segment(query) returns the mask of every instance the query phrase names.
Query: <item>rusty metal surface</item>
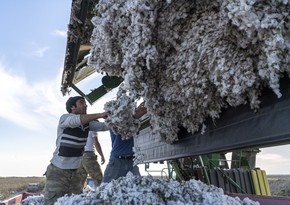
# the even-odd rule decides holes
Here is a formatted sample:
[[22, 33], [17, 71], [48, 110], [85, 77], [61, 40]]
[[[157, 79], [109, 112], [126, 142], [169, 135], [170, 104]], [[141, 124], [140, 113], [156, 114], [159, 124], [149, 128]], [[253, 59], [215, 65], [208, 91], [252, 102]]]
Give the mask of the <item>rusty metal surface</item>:
[[225, 194], [230, 196], [233, 197], [238, 197], [242, 200], [247, 197], [248, 198], [254, 201], [256, 201], [260, 203], [262, 205], [290, 205], [290, 197], [272, 196], [267, 196], [255, 195], [245, 194], [229, 193], [225, 192]]

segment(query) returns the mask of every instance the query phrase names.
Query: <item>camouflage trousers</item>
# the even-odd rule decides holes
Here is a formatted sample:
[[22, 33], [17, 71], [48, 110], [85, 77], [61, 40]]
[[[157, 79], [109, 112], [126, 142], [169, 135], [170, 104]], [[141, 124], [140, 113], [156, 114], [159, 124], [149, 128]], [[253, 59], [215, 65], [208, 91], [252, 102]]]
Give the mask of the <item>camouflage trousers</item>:
[[61, 169], [57, 167], [52, 164], [51, 164], [47, 166], [46, 177], [46, 181], [44, 197], [44, 205], [52, 205], [56, 202], [58, 198], [63, 196], [66, 194], [70, 195], [73, 194], [78, 194], [82, 193], [82, 188], [80, 184], [80, 177], [77, 171], [77, 169], [69, 170], [71, 169]]
[[102, 173], [101, 168], [97, 160], [97, 155], [93, 152], [84, 152], [82, 159], [80, 168], [78, 170], [81, 180], [81, 185], [84, 186], [88, 175], [92, 178], [96, 186], [99, 186], [103, 178], [103, 174]]

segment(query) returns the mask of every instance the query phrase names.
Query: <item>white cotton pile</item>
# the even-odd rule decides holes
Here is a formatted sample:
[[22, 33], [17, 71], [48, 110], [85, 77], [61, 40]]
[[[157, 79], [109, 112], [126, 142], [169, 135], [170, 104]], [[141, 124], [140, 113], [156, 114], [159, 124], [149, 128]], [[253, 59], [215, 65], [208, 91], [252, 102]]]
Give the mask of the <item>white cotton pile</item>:
[[[185, 0], [166, 1], [154, 0], [100, 0], [96, 7], [97, 15], [91, 20], [95, 26], [91, 40], [92, 46], [89, 64], [95, 67], [98, 72], [106, 72], [110, 75], [122, 76], [124, 80], [123, 88], [130, 93], [130, 98], [133, 102], [137, 97], [142, 96], [145, 102], [153, 131], [159, 134], [160, 138], [170, 143], [177, 140], [178, 127], [182, 126], [193, 133], [199, 130], [203, 132], [206, 127], [204, 123], [207, 118], [214, 120], [218, 118], [223, 108], [248, 104], [254, 110], [259, 109], [261, 91], [266, 87], [270, 87], [280, 98], [279, 81], [283, 74], [290, 75], [290, 0], [197, 0], [193, 1]], [[122, 99], [117, 97], [117, 101]]]
[[[113, 205], [129, 204], [134, 205], [148, 205], [152, 204], [165, 205], [219, 205], [259, 205], [259, 202], [255, 202], [246, 197], [242, 200], [237, 197], [234, 198], [224, 194], [223, 189], [211, 185], [207, 185], [200, 181], [193, 180], [180, 182], [172, 179], [168, 180], [164, 179], [155, 179], [150, 176], [135, 176], [129, 172], [126, 177], [122, 177], [116, 180], [113, 180], [109, 183], [104, 183], [95, 189], [87, 188], [81, 195], [64, 196], [58, 199], [55, 205], [90, 205], [94, 204]], [[38, 196], [31, 196], [24, 200], [20, 205], [43, 205], [43, 195]]]
[[126, 177], [122, 177], [109, 183], [102, 184], [93, 191], [84, 192], [82, 195], [66, 196], [59, 198], [55, 205], [77, 205], [106, 204], [110, 205], [125, 204], [140, 205], [144, 204], [175, 205], [180, 204], [185, 205], [200, 205], [204, 204], [211, 205], [211, 204], [218, 205], [258, 205], [260, 202], [254, 202], [247, 198], [241, 201], [238, 197], [234, 198], [223, 194], [223, 190], [214, 186], [209, 186], [199, 181], [194, 180], [179, 182], [175, 180], [155, 179], [150, 176], [142, 176], [144, 177], [135, 176], [131, 173], [128, 173]]

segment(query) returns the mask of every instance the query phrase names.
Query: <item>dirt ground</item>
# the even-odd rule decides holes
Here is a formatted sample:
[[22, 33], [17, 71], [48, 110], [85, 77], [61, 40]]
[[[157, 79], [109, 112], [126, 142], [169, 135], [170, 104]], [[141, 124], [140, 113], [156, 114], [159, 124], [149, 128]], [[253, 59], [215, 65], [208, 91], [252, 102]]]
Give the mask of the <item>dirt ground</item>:
[[271, 194], [271, 195], [276, 196], [290, 196], [290, 175], [269, 175], [267, 176], [270, 188]]

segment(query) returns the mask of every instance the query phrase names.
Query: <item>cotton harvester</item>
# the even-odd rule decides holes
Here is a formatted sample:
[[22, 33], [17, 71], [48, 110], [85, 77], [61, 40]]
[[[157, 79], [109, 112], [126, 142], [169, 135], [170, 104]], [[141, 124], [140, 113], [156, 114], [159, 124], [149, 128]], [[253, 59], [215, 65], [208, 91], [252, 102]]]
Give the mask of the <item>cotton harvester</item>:
[[[209, 117], [205, 117], [206, 130], [199, 128], [196, 132], [192, 132], [181, 123], [178, 127], [175, 139], [169, 143], [165, 140], [161, 140], [157, 133], [152, 131], [152, 127], [149, 115], [143, 118], [140, 130], [135, 140], [136, 155], [140, 156], [141, 161], [148, 170], [151, 163], [168, 162], [170, 177], [174, 174], [176, 178], [181, 180], [198, 179], [206, 183], [220, 187], [231, 196], [248, 197], [263, 204], [290, 204], [290, 199], [286, 197], [272, 197], [265, 170], [256, 169], [256, 154], [260, 152], [260, 148], [289, 144], [290, 140], [290, 128], [288, 119], [290, 115], [290, 82], [286, 69], [280, 69], [284, 77], [279, 78], [279, 98], [271, 86], [263, 86], [259, 95], [259, 109], [254, 109], [247, 103], [241, 103], [236, 106], [221, 106], [218, 117], [213, 120]], [[190, 20], [194, 24], [202, 19], [207, 19], [209, 24], [216, 18], [215, 13], [220, 7], [231, 19], [226, 22], [220, 22], [220, 26], [224, 26], [224, 30], [220, 34], [219, 39], [223, 44], [223, 37], [227, 34], [231, 38], [239, 33], [230, 33], [229, 22], [237, 26], [239, 23], [241, 34], [244, 28], [241, 26], [245, 18], [238, 18], [240, 13], [231, 13], [233, 8], [241, 0], [231, 4], [227, 1], [213, 1], [209, 9], [211, 13], [204, 15], [197, 8], [201, 8], [209, 1], [191, 1], [190, 5], [184, 6], [190, 1], [182, 0], [161, 2], [168, 7], [161, 7], [155, 10], [150, 7], [155, 1], [135, 1], [143, 3], [147, 6], [143, 12], [143, 7], [135, 5], [133, 1], [127, 1], [131, 9], [130, 17], [126, 16], [126, 2], [115, 4], [116, 9], [111, 11], [104, 6], [96, 7], [98, 0], [73, 0], [70, 20], [68, 30], [68, 36], [65, 60], [61, 86], [62, 95], [68, 94], [71, 87], [91, 104], [118, 86], [126, 80], [126, 76], [108, 74], [105, 69], [102, 81], [96, 84], [89, 93], [85, 93], [77, 86], [79, 82], [96, 72], [96, 68], [88, 63], [88, 59], [94, 55], [92, 51], [94, 40], [92, 36], [103, 29], [107, 32], [111, 32], [112, 44], [107, 46], [114, 52], [121, 52], [116, 58], [126, 57], [118, 43], [114, 42], [114, 37], [119, 36], [125, 37], [122, 32], [127, 29], [134, 30], [133, 21], [141, 21], [149, 9], [152, 15], [158, 13], [158, 19], [166, 19], [166, 9], [184, 10], [182, 15], [170, 16], [166, 26], [161, 22], [158, 26], [165, 31], [168, 25], [174, 24], [176, 19], [178, 19], [175, 29], [190, 30], [186, 22]], [[187, 38], [185, 33], [172, 37], [172, 41], [164, 42], [164, 50], [172, 46], [165, 55], [160, 54], [162, 45], [156, 48], [160, 58], [156, 65], [166, 58], [169, 52], [174, 53], [171, 48], [184, 49], [185, 54], [190, 49], [189, 44], [198, 52], [203, 53], [200, 46], [195, 48], [195, 44], [201, 44], [212, 34], [205, 34], [207, 30], [201, 32], [202, 24], [195, 31], [204, 37], [201, 42], [195, 41], [184, 43], [178, 41], [182, 38]], [[113, 27], [118, 21], [109, 24], [96, 31], [92, 22], [93, 17], [100, 15], [95, 24], [100, 23], [105, 14], [97, 13], [105, 10], [116, 15], [124, 15], [117, 20], [124, 21], [124, 27], [120, 26]], [[290, 3], [284, 4], [286, 10], [283, 14], [274, 14], [277, 21], [271, 24], [287, 24], [283, 29], [290, 29], [289, 9], [285, 15]], [[250, 11], [255, 5], [259, 4], [255, 9], [263, 7], [269, 9], [272, 1], [266, 1], [267, 7], [257, 0], [243, 6], [244, 10], [243, 14], [251, 15]], [[249, 46], [263, 40], [253, 38], [251, 42], [237, 42], [231, 39], [230, 45], [241, 45], [238, 49], [243, 53]], [[249, 53], [245, 61], [250, 61], [255, 66], [259, 67], [258, 62], [250, 60], [262, 54], [258, 53]], [[214, 50], [218, 46], [223, 47], [217, 43], [207, 55], [223, 55], [227, 50], [222, 51]], [[168, 77], [166, 64], [163, 73], [159, 70], [152, 74], [161, 79]], [[290, 54], [289, 49], [289, 35], [285, 41], [285, 52], [288, 56], [284, 63], [288, 62]], [[248, 29], [257, 26], [253, 23], [258, 16], [251, 16], [253, 22], [247, 22]], [[231, 153], [231, 163], [225, 158], [226, 153]], [[247, 32], [247, 39], [251, 38], [255, 33]], [[190, 14], [200, 12], [194, 19]], [[273, 60], [272, 64], [274, 70], [277, 63]], [[188, 76], [179, 76], [179, 81]], [[235, 81], [235, 78], [229, 78], [228, 82]], [[144, 48], [140, 39], [140, 50]], [[148, 66], [149, 60], [144, 63], [144, 67]], [[154, 37], [146, 39], [154, 42]], [[128, 18], [131, 25], [125, 23]], [[106, 41], [106, 36], [99, 41]], [[131, 46], [130, 42], [126, 42], [128, 47]], [[143, 33], [146, 31], [138, 27]], [[166, 37], [159, 37], [160, 41]], [[233, 59], [237, 58], [233, 52]], [[139, 14], [133, 17], [134, 12]], [[197, 33], [191, 34], [194, 38]], [[217, 61], [213, 63], [220, 63], [223, 61]], [[105, 66], [110, 67], [110, 62]], [[283, 20], [279, 22], [281, 15]], [[267, 33], [263, 33], [265, 39]], [[168, 58], [163, 62], [169, 62]], [[124, 72], [129, 75], [130, 71]], [[205, 62], [201, 59], [199, 63]], [[151, 24], [152, 19], [148, 18]], [[279, 56], [276, 51], [271, 51], [275, 53]], [[171, 8], [171, 4], [176, 6]], [[262, 20], [259, 25], [262, 26]], [[146, 85], [146, 81], [142, 82]]]

